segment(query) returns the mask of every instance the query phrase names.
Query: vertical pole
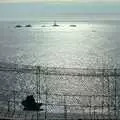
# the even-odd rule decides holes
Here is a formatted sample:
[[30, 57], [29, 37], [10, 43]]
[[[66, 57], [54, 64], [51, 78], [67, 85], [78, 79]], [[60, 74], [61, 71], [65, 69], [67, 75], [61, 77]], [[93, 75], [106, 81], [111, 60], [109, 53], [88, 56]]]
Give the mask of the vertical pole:
[[102, 119], [104, 119], [104, 95], [102, 95]]
[[47, 89], [46, 91], [46, 99], [45, 110], [45, 120], [47, 120]]
[[105, 72], [103, 67], [101, 79], [102, 81], [102, 86], [103, 92], [102, 99], [103, 97], [102, 104], [102, 119], [104, 119], [104, 76]]
[[[38, 102], [40, 102], [41, 96], [41, 79], [40, 81], [41, 69], [39, 65], [39, 71], [38, 78], [39, 84], [38, 82], [39, 86], [39, 98]], [[38, 118], [39, 120], [39, 115]]]
[[[40, 96], [40, 68], [41, 67], [37, 66], [36, 75], [36, 83], [37, 91], [36, 89], [37, 95], [37, 104], [39, 102]], [[38, 112], [37, 110], [37, 120], [39, 119]]]
[[8, 94], [8, 112], [10, 112], [10, 99]]
[[[95, 104], [93, 108], [94, 112], [93, 119], [95, 120], [96, 118], [96, 106]], [[94, 101], [96, 101], [96, 95], [94, 95]]]
[[38, 91], [39, 97], [38, 97], [40, 101], [40, 99], [41, 95], [40, 97], [41, 93], [41, 83], [40, 78], [40, 74], [41, 70], [39, 65], [38, 70], [39, 74], [38, 75]]
[[[38, 80], [39, 68], [37, 67], [36, 80], [37, 80], [36, 82], [37, 84], [36, 83], [37, 89], [37, 104], [38, 102]], [[38, 110], [37, 112], [37, 120], [38, 120]]]
[[16, 97], [15, 90], [13, 90], [13, 100], [14, 108], [14, 113], [15, 111], [16, 107], [15, 103], [16, 105]]
[[95, 109], [96, 111], [96, 106], [94, 106], [93, 110], [94, 108], [94, 113], [93, 117], [94, 115], [93, 119], [95, 120], [96, 118], [96, 113]]
[[92, 97], [91, 95], [89, 98], [89, 111], [90, 119], [92, 119], [92, 114], [91, 109], [92, 105], [91, 101]]
[[64, 95], [64, 119], [67, 120], [67, 110], [66, 99], [66, 95]]
[[[100, 110], [99, 113], [100, 115], [98, 115], [98, 119], [101, 119], [102, 118], [101, 115], [101, 107], [102, 109], [101, 105], [102, 104], [98, 105], [98, 109]], [[99, 103], [101, 100], [101, 94], [99, 97]]]
[[37, 79], [36, 77], [37, 81], [36, 79], [37, 92], [37, 102], [39, 102], [41, 92], [41, 88], [40, 75], [40, 66], [37, 66], [37, 74], [36, 72]]
[[108, 88], [108, 119], [110, 119], [111, 118], [110, 113], [110, 104], [111, 106], [110, 99], [110, 84], [109, 77], [107, 76]]
[[37, 101], [38, 103], [38, 73], [39, 75], [38, 67], [36, 67], [36, 89]]
[[115, 81], [114, 86], [115, 86], [114, 90], [115, 88], [115, 119], [117, 119], [117, 78], [116, 80], [117, 75], [116, 77], [116, 71], [117, 73], [116, 69], [114, 69]]
[[[46, 93], [46, 101], [45, 101], [46, 102], [45, 104], [45, 120], [47, 120], [47, 102], [48, 102], [48, 86], [47, 86], [47, 79], [46, 76], [48, 75], [48, 71], [47, 71], [47, 74], [45, 74], [45, 86], [46, 86], [45, 94]], [[48, 69], [47, 69], [48, 70]]]

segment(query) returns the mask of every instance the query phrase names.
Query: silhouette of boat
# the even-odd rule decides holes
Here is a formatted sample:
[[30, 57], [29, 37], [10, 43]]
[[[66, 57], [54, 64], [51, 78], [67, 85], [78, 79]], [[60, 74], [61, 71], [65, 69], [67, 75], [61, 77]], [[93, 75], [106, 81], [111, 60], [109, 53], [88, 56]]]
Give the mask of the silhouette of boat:
[[54, 27], [58, 27], [59, 25], [56, 24], [56, 22], [55, 20], [53, 25]]
[[70, 25], [70, 27], [76, 27], [76, 25]]
[[31, 27], [33, 26], [29, 24], [24, 27]]
[[17, 28], [21, 28], [23, 26], [19, 25], [14, 26]]
[[40, 26], [43, 27], [47, 27], [44, 25]]

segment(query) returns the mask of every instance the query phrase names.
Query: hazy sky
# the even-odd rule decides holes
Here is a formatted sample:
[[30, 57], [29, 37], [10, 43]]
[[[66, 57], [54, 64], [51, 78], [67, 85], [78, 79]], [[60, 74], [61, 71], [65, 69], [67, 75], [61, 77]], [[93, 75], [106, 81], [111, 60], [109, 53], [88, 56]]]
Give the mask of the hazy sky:
[[120, 2], [120, 0], [0, 0], [0, 2], [4, 3], [3, 2], [5, 3], [10, 2], [8, 3], [13, 2]]
[[55, 17], [64, 16], [62, 17], [71, 16], [78, 16], [82, 14], [102, 14], [106, 14], [106, 15], [110, 14], [114, 14], [119, 15], [120, 11], [120, 0], [0, 0], [0, 20], [3, 19], [3, 20], [16, 19], [38, 19], [41, 17]]

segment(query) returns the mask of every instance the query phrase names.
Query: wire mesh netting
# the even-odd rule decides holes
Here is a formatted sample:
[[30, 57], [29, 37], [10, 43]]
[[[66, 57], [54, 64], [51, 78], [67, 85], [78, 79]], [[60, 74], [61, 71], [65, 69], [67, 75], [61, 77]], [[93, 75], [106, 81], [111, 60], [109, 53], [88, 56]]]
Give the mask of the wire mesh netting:
[[[119, 119], [120, 117], [119, 113], [120, 107], [119, 82], [120, 73], [120, 69], [89, 69], [67, 68], [62, 68], [48, 67], [20, 65], [13, 64], [11, 65], [5, 64], [0, 66], [0, 89], [1, 87], [0, 94], [0, 117], [2, 118], [21, 119], [42, 120], [58, 120], [63, 119], [67, 120], [94, 119], [98, 120], [99, 119]], [[42, 107], [43, 111], [24, 111], [22, 106], [21, 101], [25, 99], [29, 95], [33, 95], [37, 103], [43, 103]]]

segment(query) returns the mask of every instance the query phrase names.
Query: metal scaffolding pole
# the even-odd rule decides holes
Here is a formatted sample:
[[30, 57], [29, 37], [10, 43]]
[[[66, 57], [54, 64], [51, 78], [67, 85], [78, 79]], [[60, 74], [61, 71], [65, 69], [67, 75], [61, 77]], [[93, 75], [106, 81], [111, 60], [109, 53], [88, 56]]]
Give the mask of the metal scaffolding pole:
[[64, 95], [64, 119], [67, 120], [67, 110], [66, 99], [66, 95]]
[[45, 101], [45, 120], [47, 120], [47, 107], [48, 103], [47, 105], [48, 101], [48, 92], [47, 79], [46, 77], [48, 74], [47, 72], [47, 74], [45, 77], [45, 96], [46, 94], [45, 98], [46, 96]]
[[13, 99], [14, 109], [14, 113], [16, 110], [16, 92], [17, 91], [13, 90]]
[[115, 119], [117, 120], [117, 75], [116, 77], [117, 73], [116, 69], [114, 69], [115, 81], [114, 86], [115, 86], [114, 90], [115, 88], [115, 114], [114, 112], [115, 116]]
[[102, 85], [102, 93], [103, 91], [102, 96], [102, 119], [104, 119], [104, 102], [105, 102], [104, 98], [105, 94], [104, 89], [105, 88], [104, 81], [104, 70], [103, 68], [101, 77]]
[[92, 96], [89, 96], [89, 111], [90, 119], [92, 119], [92, 103], [91, 102]]
[[10, 112], [10, 97], [8, 95], [8, 112]]
[[[36, 83], [37, 91], [36, 89], [37, 95], [36, 93], [37, 97], [37, 103], [39, 103], [39, 101], [41, 93], [40, 86], [41, 86], [40, 83], [41, 85], [40, 80], [40, 66], [37, 66], [36, 71]], [[37, 120], [39, 120], [39, 112], [37, 110]]]
[[111, 119], [110, 108], [111, 103], [110, 98], [111, 94], [110, 96], [110, 83], [109, 76], [106, 77], [107, 79], [108, 86], [107, 84], [108, 88], [108, 119]]

